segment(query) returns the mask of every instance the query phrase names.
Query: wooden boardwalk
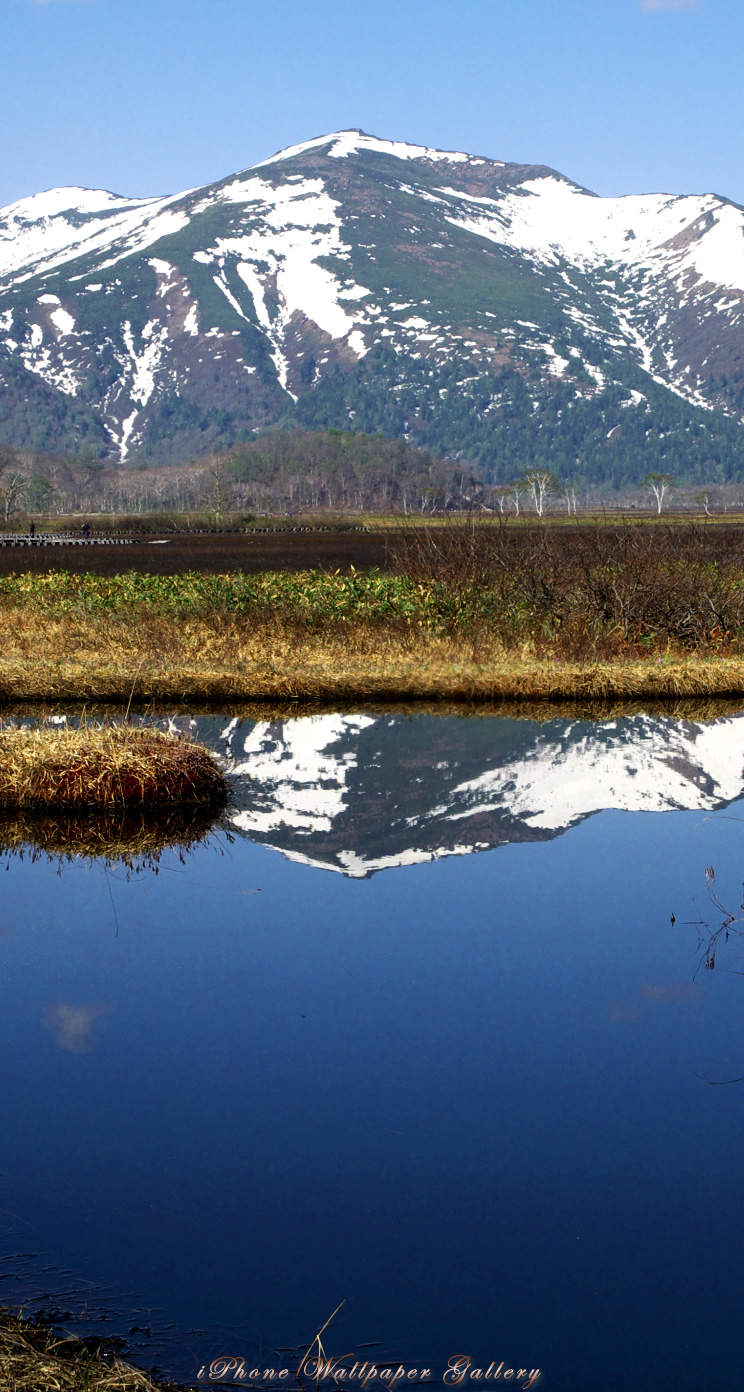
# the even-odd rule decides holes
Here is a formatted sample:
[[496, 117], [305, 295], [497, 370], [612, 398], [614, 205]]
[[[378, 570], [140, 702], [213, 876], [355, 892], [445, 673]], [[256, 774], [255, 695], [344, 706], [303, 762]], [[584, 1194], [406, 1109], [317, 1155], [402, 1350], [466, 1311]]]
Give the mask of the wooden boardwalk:
[[98, 536], [84, 537], [53, 533], [47, 534], [39, 533], [32, 536], [28, 533], [0, 534], [0, 546], [7, 547], [21, 547], [76, 546], [80, 547], [99, 546], [131, 545], [140, 543], [140, 537], [116, 537]]

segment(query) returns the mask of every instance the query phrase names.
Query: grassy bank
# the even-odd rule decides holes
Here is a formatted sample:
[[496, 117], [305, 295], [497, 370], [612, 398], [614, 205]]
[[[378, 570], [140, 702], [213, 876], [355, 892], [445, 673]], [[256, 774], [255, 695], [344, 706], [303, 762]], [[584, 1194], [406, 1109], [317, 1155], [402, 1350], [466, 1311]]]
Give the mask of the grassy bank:
[[145, 1374], [119, 1360], [105, 1341], [97, 1340], [84, 1341], [59, 1335], [42, 1326], [32, 1324], [0, 1309], [0, 1386], [4, 1392], [164, 1392], [164, 1385], [155, 1383]]
[[451, 527], [410, 533], [397, 541], [393, 572], [156, 575], [129, 573], [108, 578], [65, 574], [13, 575], [0, 579], [0, 697], [7, 702], [53, 700], [214, 702], [251, 701], [487, 700], [540, 701], [736, 697], [744, 693], [744, 536], [738, 529], [605, 527], [568, 530]]
[[662, 700], [684, 697], [736, 697], [744, 692], [744, 657], [667, 652], [662, 657], [588, 658], [577, 661], [524, 649], [504, 648], [497, 639], [433, 635], [421, 630], [402, 636], [351, 624], [342, 633], [304, 634], [277, 624], [266, 629], [247, 628], [237, 620], [193, 620], [182, 624], [143, 613], [135, 624], [110, 620], [103, 628], [91, 619], [47, 620], [41, 628], [26, 615], [16, 615], [10, 632], [0, 623], [0, 696], [6, 700], [38, 702], [91, 700], [124, 704], [132, 697], [139, 707], [151, 701], [187, 703], [389, 701], [437, 700], [452, 701]]

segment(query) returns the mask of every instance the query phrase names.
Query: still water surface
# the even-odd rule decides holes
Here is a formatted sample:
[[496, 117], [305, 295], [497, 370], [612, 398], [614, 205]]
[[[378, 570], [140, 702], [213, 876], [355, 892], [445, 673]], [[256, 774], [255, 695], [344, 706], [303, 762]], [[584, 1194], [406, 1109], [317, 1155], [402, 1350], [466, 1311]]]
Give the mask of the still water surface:
[[341, 1299], [346, 1302], [324, 1344], [334, 1355], [379, 1339], [379, 1352], [442, 1372], [451, 1355], [470, 1353], [474, 1367], [539, 1368], [550, 1392], [739, 1390], [742, 1380], [744, 1083], [710, 1086], [744, 1075], [744, 951], [735, 923], [715, 944], [715, 969], [706, 968], [706, 943], [724, 917], [707, 898], [705, 868], [714, 865], [720, 901], [739, 914], [744, 850], [744, 715], [703, 722], [639, 716], [604, 723], [338, 714], [276, 722], [197, 718], [198, 733], [232, 760], [235, 795], [228, 829], [184, 859], [166, 853], [158, 872], [131, 876], [98, 863], [6, 860], [0, 904], [0, 1053], [4, 1119], [0, 1141], [0, 1254], [7, 1253], [0, 1299], [20, 1299], [33, 1289], [117, 1309], [116, 1332], [152, 1326], [152, 1341], [135, 1336], [135, 1357], [188, 1379], [220, 1352], [275, 1366], [267, 1350], [308, 1341]]

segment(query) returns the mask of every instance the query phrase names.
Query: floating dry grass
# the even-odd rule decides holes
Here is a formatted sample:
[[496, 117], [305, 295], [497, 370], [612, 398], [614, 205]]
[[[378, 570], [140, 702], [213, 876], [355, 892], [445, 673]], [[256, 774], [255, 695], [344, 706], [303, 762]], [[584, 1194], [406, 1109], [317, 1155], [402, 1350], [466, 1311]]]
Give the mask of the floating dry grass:
[[132, 807], [156, 809], [190, 806], [222, 807], [227, 798], [227, 783], [210, 752], [189, 740], [149, 728], [138, 728], [125, 724], [93, 726], [84, 723], [77, 728], [36, 727], [0, 729], [0, 807], [20, 809], [110, 809]]
[[32, 1324], [0, 1309], [0, 1386], [4, 1392], [163, 1392], [164, 1384], [155, 1382], [146, 1374], [122, 1362], [111, 1348], [110, 1342], [97, 1340], [87, 1341], [59, 1335], [44, 1326]]

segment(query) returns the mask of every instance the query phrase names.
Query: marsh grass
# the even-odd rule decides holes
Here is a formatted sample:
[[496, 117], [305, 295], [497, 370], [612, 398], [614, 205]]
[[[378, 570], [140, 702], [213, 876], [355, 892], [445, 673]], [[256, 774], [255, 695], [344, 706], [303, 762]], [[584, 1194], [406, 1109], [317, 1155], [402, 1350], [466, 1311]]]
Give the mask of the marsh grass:
[[116, 1341], [96, 1340], [83, 1340], [57, 1334], [44, 1325], [35, 1324], [0, 1309], [0, 1386], [4, 1392], [157, 1392], [164, 1392], [165, 1384], [153, 1382], [148, 1375], [122, 1362], [116, 1352]]
[[737, 697], [744, 691], [744, 529], [715, 525], [513, 527], [487, 524], [412, 528], [390, 540], [389, 571], [151, 575], [128, 573], [108, 578], [61, 573], [0, 577], [0, 700], [182, 702], [494, 701], [614, 700]]
[[239, 618], [219, 616], [181, 622], [143, 611], [136, 620], [69, 617], [40, 623], [37, 615], [21, 609], [4, 625], [0, 614], [0, 699], [31, 703], [69, 702], [125, 705], [130, 699], [139, 706], [211, 703], [224, 708], [241, 701], [298, 706], [344, 702], [383, 703], [427, 700], [436, 702], [677, 700], [685, 697], [734, 699], [744, 692], [744, 655], [728, 649], [698, 653], [664, 646], [661, 652], [624, 652], [573, 659], [543, 642], [506, 646], [486, 625], [440, 635], [412, 625], [406, 629], [350, 622], [317, 634], [275, 622], [263, 625]]
[[35, 728], [0, 727], [0, 807], [31, 810], [95, 808], [101, 810], [132, 807], [147, 809], [202, 806], [220, 808], [227, 798], [226, 780], [208, 751], [188, 740], [148, 728], [137, 728], [124, 723], [91, 725], [84, 721], [76, 728], [41, 725]]

